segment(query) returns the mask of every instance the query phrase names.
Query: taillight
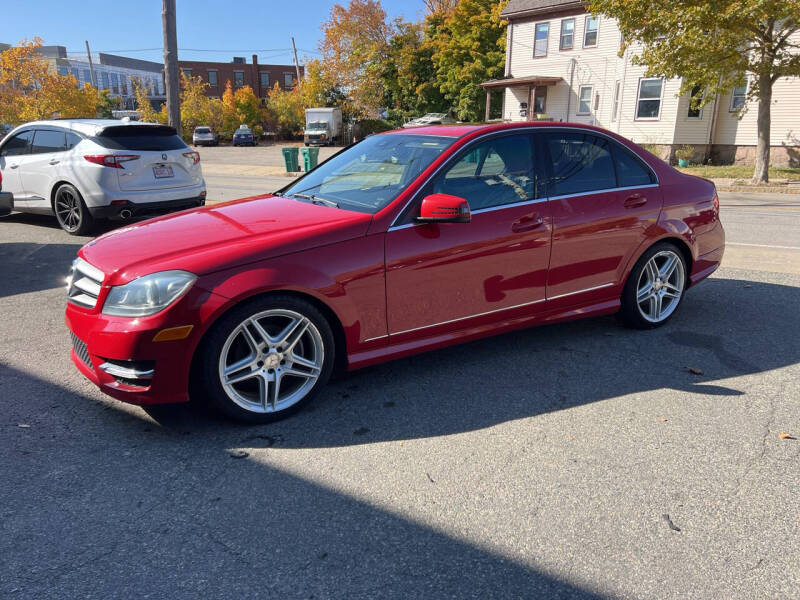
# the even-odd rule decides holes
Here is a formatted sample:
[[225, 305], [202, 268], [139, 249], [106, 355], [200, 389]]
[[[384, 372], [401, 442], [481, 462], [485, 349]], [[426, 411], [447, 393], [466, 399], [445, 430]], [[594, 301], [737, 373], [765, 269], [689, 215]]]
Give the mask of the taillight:
[[84, 158], [89, 162], [103, 166], [122, 169], [124, 167], [122, 163], [139, 159], [140, 155], [85, 155]]
[[200, 156], [198, 152], [194, 151], [189, 151], [191, 152], [187, 152], [183, 153], [183, 156], [188, 158], [192, 160], [192, 164], [198, 164], [200, 161]]
[[715, 191], [715, 194], [712, 200], [714, 207], [716, 212], [719, 212], [720, 205], [718, 195]]

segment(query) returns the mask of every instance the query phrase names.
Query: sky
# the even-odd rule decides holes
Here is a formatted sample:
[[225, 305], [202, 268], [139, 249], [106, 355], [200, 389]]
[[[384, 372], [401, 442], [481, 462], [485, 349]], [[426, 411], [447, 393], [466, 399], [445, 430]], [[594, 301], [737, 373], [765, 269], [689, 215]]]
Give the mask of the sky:
[[[291, 36], [295, 37], [299, 59], [319, 57], [318, 50], [322, 23], [328, 19], [331, 7], [338, 2], [322, 0], [177, 0], [178, 59], [230, 62], [233, 56], [245, 56], [250, 64], [252, 54], [258, 54], [260, 64], [292, 64]], [[130, 0], [123, 2], [84, 0], [69, 2], [62, 0], [0, 0], [0, 42], [15, 44], [21, 40], [40, 36], [46, 45], [63, 45], [69, 53], [85, 53], [85, 40], [89, 41], [92, 52], [109, 52], [141, 59], [163, 62], [163, 44], [160, 0]], [[424, 0], [381, 0], [390, 17], [401, 16], [408, 20], [418, 20], [424, 13]]]

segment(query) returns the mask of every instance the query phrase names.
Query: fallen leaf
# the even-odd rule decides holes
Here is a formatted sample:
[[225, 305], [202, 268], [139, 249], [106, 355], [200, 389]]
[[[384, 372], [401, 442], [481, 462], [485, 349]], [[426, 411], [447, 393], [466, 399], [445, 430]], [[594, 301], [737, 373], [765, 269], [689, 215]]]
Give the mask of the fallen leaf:
[[668, 419], [661, 417], [660, 418], [659, 416], [658, 421], [664, 423], [662, 422], [667, 422], [668, 420]]
[[18, 427], [21, 428], [29, 428], [32, 427], [28, 424], [18, 424]]
[[570, 435], [569, 438], [570, 441], [573, 441], [575, 439], [574, 436]]
[[670, 529], [674, 531], [679, 532], [682, 530], [674, 524], [670, 517], [670, 515], [665, 513], [661, 516], [665, 521]]
[[244, 458], [249, 456], [249, 453], [245, 451], [241, 450], [237, 450], [230, 453], [230, 456], [235, 459], [239, 459]]
[[779, 435], [780, 440], [781, 439], [796, 440], [797, 438], [786, 432], [782, 431], [781, 431]]
[[426, 471], [426, 475], [429, 480], [431, 483], [435, 483], [435, 481], [433, 477], [428, 473]]
[[685, 369], [688, 372], [695, 375], [703, 375], [704, 373], [702, 370], [696, 367], [688, 366], [686, 366]]
[[744, 285], [744, 288], [751, 288], [754, 286], [747, 284], [749, 285]]

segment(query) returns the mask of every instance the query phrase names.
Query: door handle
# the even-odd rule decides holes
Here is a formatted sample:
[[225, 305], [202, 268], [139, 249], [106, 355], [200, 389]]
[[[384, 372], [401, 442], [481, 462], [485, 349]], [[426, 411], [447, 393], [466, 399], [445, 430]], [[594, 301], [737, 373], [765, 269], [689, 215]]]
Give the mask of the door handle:
[[50, 165], [54, 165], [59, 163], [61, 161], [57, 159], [51, 159], [49, 162]]
[[14, 169], [15, 169], [19, 167], [19, 164], [12, 164], [14, 165], [9, 165], [9, 168]]
[[512, 224], [512, 232], [519, 233], [530, 231], [539, 227], [543, 224], [543, 218], [537, 213], [523, 216]]
[[624, 203], [625, 208], [633, 208], [641, 206], [647, 203], [647, 198], [638, 193], [636, 193], [627, 197]]

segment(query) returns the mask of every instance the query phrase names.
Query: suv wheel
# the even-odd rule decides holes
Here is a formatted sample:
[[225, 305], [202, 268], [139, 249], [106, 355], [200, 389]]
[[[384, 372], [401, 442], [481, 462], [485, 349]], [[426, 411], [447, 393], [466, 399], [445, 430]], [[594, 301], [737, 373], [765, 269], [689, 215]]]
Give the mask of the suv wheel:
[[77, 189], [73, 186], [69, 184], [63, 184], [56, 190], [54, 201], [54, 210], [58, 221], [63, 230], [72, 235], [86, 235], [90, 230], [94, 221]]

